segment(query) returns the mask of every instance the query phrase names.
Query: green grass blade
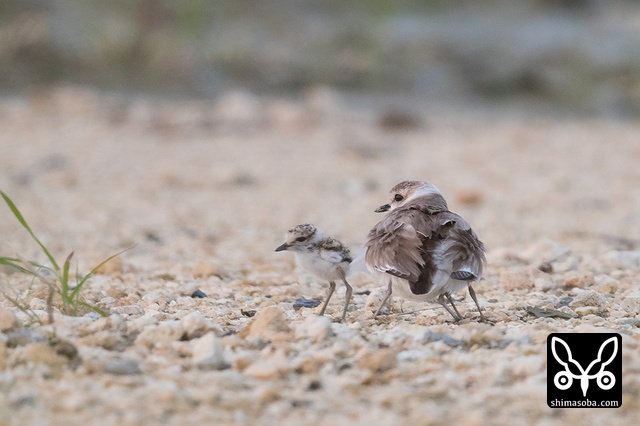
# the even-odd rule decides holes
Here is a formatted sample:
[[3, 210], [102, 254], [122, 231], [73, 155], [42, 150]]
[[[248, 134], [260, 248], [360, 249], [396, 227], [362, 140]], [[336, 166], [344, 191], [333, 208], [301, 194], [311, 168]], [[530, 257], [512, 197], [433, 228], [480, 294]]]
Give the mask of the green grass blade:
[[80, 305], [89, 309], [95, 312], [104, 317], [106, 317], [110, 315], [109, 312], [103, 310], [86, 302], [79, 302], [79, 306]]
[[[73, 250], [67, 257], [63, 266], [62, 275], [58, 278], [60, 278], [60, 294], [62, 299], [63, 305], [63, 311], [68, 313], [70, 305], [73, 305], [73, 297], [70, 296], [69, 291], [69, 272], [71, 260], [74, 254]], [[74, 311], [78, 310], [76, 305]], [[74, 316], [77, 314], [74, 312]]]
[[129, 247], [109, 257], [100, 263], [96, 266], [86, 275], [77, 283], [76, 287], [72, 290], [71, 294], [71, 298], [76, 297], [82, 287], [90, 277], [94, 275], [97, 270], [102, 266], [114, 258], [133, 248], [134, 247]]
[[32, 271], [29, 269], [21, 265], [22, 261], [19, 259], [14, 258], [0, 257], [0, 265], [5, 265], [14, 268], [20, 272], [29, 275], [34, 275]]
[[67, 257], [63, 266], [62, 275], [60, 281], [62, 297], [64, 298], [68, 295], [69, 289], [69, 275], [70, 263], [73, 256], [75, 252], [71, 252], [68, 257]]
[[41, 248], [51, 263], [54, 269], [58, 272], [61, 270], [55, 259], [43, 243], [37, 238], [16, 206], [6, 193], [0, 190], [0, 194], [3, 198], [10, 209], [14, 215], [24, 228], [28, 231], [31, 236], [37, 243]]
[[60, 277], [60, 296], [62, 296], [62, 303], [64, 312], [69, 312], [69, 305], [74, 307], [73, 317], [77, 315], [78, 308], [77, 304], [74, 304], [73, 297], [69, 293], [69, 269], [71, 266], [71, 260], [74, 252], [71, 252], [66, 258], [62, 267], [62, 274]]
[[30, 318], [32, 324], [35, 323], [42, 325], [42, 321], [36, 313], [25, 303], [21, 303], [17, 298], [13, 298], [5, 293], [5, 298], [18, 309], [22, 312], [28, 317]]

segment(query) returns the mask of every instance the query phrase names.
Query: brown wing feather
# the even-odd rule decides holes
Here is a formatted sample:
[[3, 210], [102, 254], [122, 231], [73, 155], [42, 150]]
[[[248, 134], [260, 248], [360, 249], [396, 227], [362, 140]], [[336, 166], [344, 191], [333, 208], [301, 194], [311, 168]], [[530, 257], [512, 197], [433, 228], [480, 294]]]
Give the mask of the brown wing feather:
[[415, 280], [419, 277], [422, 265], [421, 247], [422, 243], [414, 228], [409, 224], [385, 219], [370, 231], [366, 247], [365, 262], [373, 269], [406, 279], [410, 281]]
[[455, 276], [467, 276], [464, 272], [475, 274], [476, 278], [481, 276], [483, 263], [485, 262], [484, 247], [466, 221], [459, 216], [446, 210], [446, 205], [421, 202], [404, 206], [391, 212], [371, 230], [366, 247], [365, 262], [373, 269], [406, 279], [410, 285], [411, 291], [415, 294], [424, 294], [429, 292], [433, 286], [433, 278], [438, 269], [434, 259], [434, 254], [437, 250], [442, 259], [451, 264]]
[[483, 265], [486, 261], [485, 255], [486, 249], [475, 233], [464, 219], [454, 213], [446, 212], [450, 219], [455, 223], [447, 232], [446, 237], [443, 241], [443, 252], [442, 257], [452, 263], [452, 274], [460, 277], [467, 275], [465, 272], [474, 274], [474, 279], [481, 277], [483, 269]]
[[408, 205], [389, 214], [371, 230], [366, 247], [365, 261], [372, 269], [390, 274], [408, 280], [413, 294], [423, 294], [428, 292], [432, 285], [432, 278], [437, 269], [432, 260], [432, 253], [436, 246], [438, 233], [442, 223], [433, 215], [437, 211], [427, 210], [422, 206]]
[[450, 212], [444, 211], [426, 211], [421, 207], [409, 209], [404, 215], [404, 219], [411, 221], [422, 242], [421, 249], [421, 254], [423, 261], [423, 266], [419, 276], [414, 280], [409, 280], [410, 288], [413, 294], [425, 294], [430, 292], [434, 284], [433, 279], [438, 270], [438, 266], [434, 259], [434, 253], [446, 237], [450, 229], [455, 223], [446, 215]]

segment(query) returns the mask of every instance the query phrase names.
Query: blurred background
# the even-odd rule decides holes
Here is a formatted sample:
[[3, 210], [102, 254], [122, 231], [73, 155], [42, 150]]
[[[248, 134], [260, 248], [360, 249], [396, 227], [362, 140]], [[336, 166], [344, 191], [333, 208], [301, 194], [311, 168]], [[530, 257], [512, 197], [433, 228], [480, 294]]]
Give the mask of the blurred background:
[[636, 116], [640, 115], [640, 2], [633, 0], [493, 0], [479, 1], [357, 0], [346, 2], [334, 0], [213, 1], [127, 0], [3, 0], [0, 4], [0, 89], [8, 92], [60, 83], [77, 83], [120, 92], [151, 92], [162, 94], [209, 97], [236, 86], [260, 93], [283, 93], [295, 95], [309, 86], [327, 85], [343, 91], [412, 95], [436, 102], [470, 100], [485, 102], [529, 101], [542, 108], [551, 105], [579, 113]]
[[[235, 253], [238, 259], [264, 256], [271, 265], [283, 231], [298, 223], [312, 222], [356, 248], [379, 217], [372, 210], [386, 201], [388, 189], [403, 179], [425, 179], [437, 185], [450, 202], [450, 208], [466, 217], [490, 247], [527, 246], [543, 238], [584, 247], [585, 240], [635, 246], [640, 243], [619, 238], [639, 234], [640, 188], [640, 2], [629, 0], [416, 1], [338, 0], [190, 0], [2, 0], [0, 12], [0, 188], [11, 194], [35, 224], [63, 247], [126, 247], [146, 240], [155, 256], [160, 245], [174, 263]], [[19, 233], [10, 220], [0, 231]]]
[[[325, 424], [459, 424], [632, 424], [639, 411], [638, 351], [630, 347], [623, 408], [609, 412], [574, 410], [551, 412], [544, 403], [544, 341], [549, 332], [576, 326], [575, 331], [619, 331], [628, 341], [638, 338], [640, 286], [640, 0], [0, 0], [0, 188], [12, 198], [37, 236], [61, 263], [74, 250], [72, 269], [84, 274], [112, 254], [130, 248], [83, 289], [86, 300], [119, 315], [108, 322], [65, 322], [55, 336], [78, 336], [84, 366], [74, 372], [48, 373], [7, 343], [5, 371], [0, 338], [0, 419], [20, 419], [12, 424], [95, 424], [98, 417], [106, 424], [281, 424]], [[348, 278], [355, 289], [350, 321], [311, 348], [297, 336], [302, 317], [292, 310], [298, 296], [324, 298], [327, 284], [296, 268], [290, 253], [274, 253], [286, 230], [300, 223], [313, 223], [357, 252], [381, 216], [373, 210], [389, 200], [388, 190], [404, 179], [428, 180], [440, 189], [452, 210], [466, 219], [489, 249], [486, 273], [476, 288], [481, 305], [496, 318], [496, 328], [474, 322], [452, 330], [433, 311], [380, 324], [363, 322], [368, 291], [383, 285], [370, 275]], [[197, 310], [230, 333], [228, 342], [236, 342], [252, 314], [274, 303], [284, 309], [296, 335], [285, 347], [273, 346], [285, 382], [255, 380], [236, 371], [199, 371], [192, 367], [187, 343], [167, 324]], [[0, 255], [47, 263], [47, 258], [0, 199]], [[23, 294], [30, 307], [45, 307], [45, 285], [0, 269], [0, 308], [14, 309], [2, 294]], [[579, 288], [591, 292], [579, 320], [534, 319], [524, 309], [529, 306], [568, 310]], [[270, 348], [247, 342], [233, 346], [240, 370], [261, 364]], [[129, 357], [142, 375], [118, 377], [104, 366]], [[398, 367], [362, 370], [364, 355], [384, 355], [373, 364], [383, 366], [398, 353]], [[443, 326], [421, 337], [398, 322]], [[328, 310], [337, 319], [344, 293], [340, 285]], [[206, 293], [204, 300], [189, 297], [196, 289]], [[51, 345], [37, 341], [56, 357]], [[159, 346], [146, 345], [158, 335]], [[345, 342], [357, 334], [359, 344]]]

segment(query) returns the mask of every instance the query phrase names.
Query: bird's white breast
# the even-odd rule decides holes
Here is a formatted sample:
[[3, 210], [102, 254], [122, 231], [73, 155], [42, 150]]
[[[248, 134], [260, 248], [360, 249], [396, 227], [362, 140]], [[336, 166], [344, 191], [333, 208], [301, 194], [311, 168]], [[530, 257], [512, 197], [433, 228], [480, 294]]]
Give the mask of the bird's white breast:
[[296, 252], [295, 255], [296, 260], [301, 267], [322, 279], [331, 280], [338, 280], [347, 272], [348, 266], [348, 262], [335, 263], [322, 258], [317, 251], [313, 251], [309, 252]]

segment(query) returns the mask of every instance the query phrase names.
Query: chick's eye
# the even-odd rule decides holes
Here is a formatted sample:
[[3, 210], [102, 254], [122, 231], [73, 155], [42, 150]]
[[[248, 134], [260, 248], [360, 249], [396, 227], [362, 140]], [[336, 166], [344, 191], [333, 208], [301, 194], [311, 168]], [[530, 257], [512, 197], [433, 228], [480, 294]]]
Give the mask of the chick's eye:
[[395, 194], [394, 199], [394, 201], [399, 202], [403, 200], [404, 198], [403, 196], [399, 194]]
[[302, 242], [306, 240], [306, 237], [299, 237], [294, 241], [301, 242]]

